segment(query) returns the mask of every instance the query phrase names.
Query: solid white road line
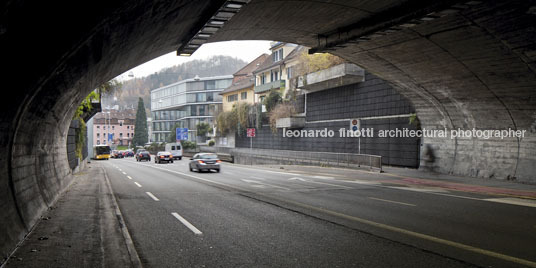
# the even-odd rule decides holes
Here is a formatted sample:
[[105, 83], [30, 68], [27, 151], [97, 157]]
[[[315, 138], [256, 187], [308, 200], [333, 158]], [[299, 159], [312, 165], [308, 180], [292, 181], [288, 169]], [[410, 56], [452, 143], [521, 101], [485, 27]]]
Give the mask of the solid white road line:
[[194, 226], [181, 216], [178, 213], [174, 212], [173, 211], [172, 215], [176, 218], [188, 228], [195, 234], [198, 235], [202, 235], [202, 232]]
[[371, 197], [367, 197], [370, 199], [373, 199], [374, 200], [386, 202], [398, 204], [409, 206], [417, 206], [414, 204], [407, 203], [395, 201], [383, 199]]
[[141, 188], [143, 186], [138, 183], [138, 182], [134, 182], [137, 186]]
[[483, 199], [483, 200], [493, 202], [508, 204], [515, 205], [531, 207], [536, 207], [536, 201], [534, 200], [523, 199], [517, 198], [491, 198], [487, 199]]
[[154, 201], [159, 201], [159, 199], [150, 192], [146, 192], [147, 195], [151, 197]]

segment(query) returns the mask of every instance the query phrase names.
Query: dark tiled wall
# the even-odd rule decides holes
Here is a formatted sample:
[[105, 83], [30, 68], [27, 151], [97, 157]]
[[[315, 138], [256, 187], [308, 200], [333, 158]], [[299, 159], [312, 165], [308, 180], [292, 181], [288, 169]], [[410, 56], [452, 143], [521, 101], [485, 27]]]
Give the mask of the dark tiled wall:
[[[408, 117], [360, 120], [362, 128], [371, 128], [375, 130], [374, 137], [366, 138], [340, 137], [339, 128], [348, 129], [350, 124], [349, 120], [328, 122], [313, 122], [320, 120], [330, 120], [407, 114], [415, 112], [411, 104], [382, 80], [368, 73], [365, 82], [318, 92], [309, 94], [307, 98], [307, 124], [302, 130], [333, 130], [334, 137], [283, 137], [282, 128], [275, 133], [267, 126], [256, 130], [256, 136], [253, 140], [253, 148], [306, 151], [350, 153], [357, 153], [379, 155], [383, 157], [383, 164], [410, 167], [418, 167], [420, 141], [416, 138], [382, 138], [378, 137], [379, 130], [390, 130], [407, 128], [416, 130], [415, 126], [409, 124]], [[250, 141], [244, 133], [236, 137], [236, 147], [250, 147]]]

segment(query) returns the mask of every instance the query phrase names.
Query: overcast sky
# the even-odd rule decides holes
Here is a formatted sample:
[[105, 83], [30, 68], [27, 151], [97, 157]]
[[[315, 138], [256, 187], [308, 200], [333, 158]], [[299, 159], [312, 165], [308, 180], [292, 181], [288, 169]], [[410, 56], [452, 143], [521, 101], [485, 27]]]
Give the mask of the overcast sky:
[[239, 58], [247, 62], [250, 62], [263, 53], [270, 54], [269, 47], [270, 47], [269, 43], [272, 41], [228, 41], [224, 42], [220, 42], [204, 44], [190, 57], [177, 56], [175, 51], [154, 59], [136, 67], [128, 71], [117, 77], [118, 79], [123, 80], [132, 79], [127, 75], [132, 71], [135, 77], [140, 78], [154, 73], [164, 68], [169, 67], [193, 60], [200, 59], [205, 59], [215, 55], [225, 55]]

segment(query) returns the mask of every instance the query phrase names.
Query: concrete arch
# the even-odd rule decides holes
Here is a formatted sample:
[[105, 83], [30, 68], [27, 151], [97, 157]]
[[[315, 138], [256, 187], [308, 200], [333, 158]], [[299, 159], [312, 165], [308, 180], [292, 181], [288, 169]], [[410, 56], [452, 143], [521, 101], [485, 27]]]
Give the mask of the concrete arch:
[[[267, 39], [291, 42], [331, 52], [357, 63], [390, 83], [413, 103], [423, 127], [434, 128], [527, 129], [529, 133], [522, 139], [491, 140], [430, 138], [423, 140], [438, 150], [437, 170], [448, 173], [502, 179], [515, 176], [520, 180], [535, 182], [536, 150], [536, 74], [535, 1], [485, 2], [472, 1], [468, 4], [459, 4], [455, 1], [405, 1], [399, 4], [392, 1], [275, 1], [253, 0], [212, 37], [210, 41]], [[4, 81], [9, 87], [10, 95], [0, 108], [0, 176], [0, 221], [5, 228], [0, 231], [0, 254], [6, 256], [73, 179], [66, 158], [65, 138], [69, 123], [78, 103], [96, 86], [141, 63], [176, 49], [186, 43], [222, 5], [225, 1], [91, 1], [81, 8], [81, 2], [63, 3], [12, 1], [3, 3], [0, 20], [0, 46], [4, 63], [10, 70]], [[440, 12], [428, 18], [430, 12]]]

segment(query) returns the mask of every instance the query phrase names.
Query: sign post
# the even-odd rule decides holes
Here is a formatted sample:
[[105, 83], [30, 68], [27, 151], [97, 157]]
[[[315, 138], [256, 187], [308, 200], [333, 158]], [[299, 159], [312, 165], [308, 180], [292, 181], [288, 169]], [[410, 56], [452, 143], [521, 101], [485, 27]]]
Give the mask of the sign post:
[[247, 137], [251, 138], [250, 139], [250, 150], [252, 150], [252, 138], [255, 137], [256, 133], [255, 132], [255, 128], [247, 128]]
[[[350, 122], [350, 130], [354, 132], [354, 133], [359, 130], [361, 129], [360, 124], [360, 120], [358, 119], [351, 119]], [[360, 139], [361, 135], [359, 135], [358, 140], [358, 154], [360, 154]]]

